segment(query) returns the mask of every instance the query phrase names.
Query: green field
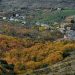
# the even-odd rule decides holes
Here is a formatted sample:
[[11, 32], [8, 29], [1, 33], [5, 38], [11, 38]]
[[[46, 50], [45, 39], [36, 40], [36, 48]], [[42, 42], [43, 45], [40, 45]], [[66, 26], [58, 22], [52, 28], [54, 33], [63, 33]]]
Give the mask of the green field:
[[[65, 17], [73, 15], [75, 15], [75, 10], [73, 9], [68, 9], [70, 10], [65, 10], [57, 11], [57, 10], [52, 12], [52, 13], [47, 12], [49, 13], [42, 13], [44, 12], [39, 13], [38, 11], [38, 13], [34, 19], [33, 18], [33, 22], [37, 21], [45, 23], [51, 23], [58, 22], [62, 21]], [[39, 16], [38, 17], [38, 15], [39, 15]]]

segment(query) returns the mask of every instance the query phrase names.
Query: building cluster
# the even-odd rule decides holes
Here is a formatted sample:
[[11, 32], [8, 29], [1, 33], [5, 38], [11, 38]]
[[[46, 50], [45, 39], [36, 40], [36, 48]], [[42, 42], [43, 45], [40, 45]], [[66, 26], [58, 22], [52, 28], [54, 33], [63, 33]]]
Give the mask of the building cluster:
[[26, 18], [26, 16], [21, 15], [17, 13], [11, 13], [13, 14], [9, 14], [6, 16], [4, 15], [0, 16], [0, 21], [4, 21], [13, 22], [21, 22], [22, 24], [26, 24], [26, 20], [25, 22]]

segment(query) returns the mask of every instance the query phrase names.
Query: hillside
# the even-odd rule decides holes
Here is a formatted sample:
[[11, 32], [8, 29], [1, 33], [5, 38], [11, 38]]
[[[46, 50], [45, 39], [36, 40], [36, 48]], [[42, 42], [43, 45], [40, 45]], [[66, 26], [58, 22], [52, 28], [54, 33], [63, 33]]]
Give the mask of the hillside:
[[48, 67], [36, 70], [34, 72], [36, 75], [38, 72], [38, 75], [44, 75], [42, 74], [51, 75], [65, 75], [69, 74], [70, 75], [74, 75], [75, 73], [75, 51], [69, 52], [70, 54], [70, 56], [66, 57], [64, 60], [57, 63], [53, 65], [49, 66]]
[[[20, 74], [20, 75], [25, 73], [26, 74], [33, 75], [33, 73], [31, 73], [37, 71], [39, 69], [45, 68], [50, 66], [60, 61], [61, 61], [61, 64], [64, 65], [66, 64], [62, 62], [64, 61], [62, 60], [68, 61], [68, 59], [70, 60], [71, 58], [70, 59], [68, 58], [66, 57], [69, 57], [71, 54], [71, 56], [75, 55], [74, 52], [72, 53], [70, 52], [74, 51], [75, 51], [75, 45], [74, 47], [75, 41], [70, 41], [68, 40], [56, 42], [44, 41], [46, 42], [37, 42], [27, 39], [23, 38], [25, 39], [17, 38], [13, 37], [4, 35], [0, 35], [0, 59], [2, 59], [6, 61], [7, 61], [8, 64], [13, 64], [14, 66], [14, 71], [18, 74], [16, 75]], [[47, 69], [48, 70], [46, 70], [43, 72], [45, 75], [45, 71], [46, 71], [46, 75], [48, 73], [51, 71]], [[39, 71], [40, 74], [39, 74], [36, 72], [35, 75], [42, 75]], [[4, 63], [4, 68], [7, 65], [8, 67], [7, 63], [6, 65]], [[54, 66], [55, 71], [54, 69], [53, 72], [57, 71]], [[59, 64], [60, 66], [60, 62], [58, 65], [57, 63], [57, 68]], [[1, 72], [4, 73], [4, 72], [5, 71]], [[60, 69], [61, 71], [61, 66]], [[7, 72], [9, 72], [8, 70]]]
[[15, 10], [26, 7], [29, 8], [40, 8], [41, 7], [46, 8], [50, 8], [63, 7], [69, 7], [67, 8], [71, 7], [69, 8], [74, 8], [75, 4], [75, 2], [74, 4], [75, 0], [1, 0], [0, 3], [0, 8], [2, 9], [3, 7], [3, 11], [4, 10], [10, 9], [9, 10], [17, 9]]
[[0, 0], [0, 75], [75, 75], [75, 0]]

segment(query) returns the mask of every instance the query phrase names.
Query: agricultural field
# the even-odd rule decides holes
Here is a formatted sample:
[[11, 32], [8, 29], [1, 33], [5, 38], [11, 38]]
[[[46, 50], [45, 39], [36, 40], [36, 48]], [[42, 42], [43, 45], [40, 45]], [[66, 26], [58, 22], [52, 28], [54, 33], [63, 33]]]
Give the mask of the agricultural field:
[[66, 9], [62, 10], [59, 10], [61, 11], [57, 10], [50, 12], [49, 10], [49, 13], [47, 9], [47, 13], [45, 10], [45, 12], [41, 11], [42, 12], [36, 12], [39, 14], [36, 14], [34, 18], [33, 17], [31, 21], [34, 22], [48, 23], [48, 24], [56, 22], [60, 22], [64, 20], [65, 18], [65, 17], [73, 15], [75, 15], [75, 10], [71, 9]]

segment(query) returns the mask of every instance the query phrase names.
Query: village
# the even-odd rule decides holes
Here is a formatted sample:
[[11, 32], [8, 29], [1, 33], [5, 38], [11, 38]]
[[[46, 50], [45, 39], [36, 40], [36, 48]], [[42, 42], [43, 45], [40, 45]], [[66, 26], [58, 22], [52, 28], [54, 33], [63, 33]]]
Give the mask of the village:
[[[39, 8], [35, 9], [25, 8], [24, 7], [20, 9], [16, 11], [17, 10], [9, 11], [8, 12], [6, 11], [7, 12], [2, 11], [0, 11], [0, 21], [4, 21], [13, 22], [19, 22], [23, 24], [27, 24], [27, 19], [29, 19], [29, 20], [35, 18], [36, 17], [36, 13], [41, 12], [43, 12], [44, 13], [48, 11], [50, 12], [57, 11], [61, 11], [65, 9], [59, 7], [57, 8]], [[38, 21], [34, 23], [36, 24], [37, 25], [41, 22]], [[43, 22], [42, 24], [44, 24]], [[41, 10], [42, 10], [43, 11], [41, 11]], [[41, 16], [40, 15], [40, 17], [41, 17]], [[28, 21], [28, 22], [29, 22], [30, 21]], [[30, 22], [30, 24], [31, 24], [31, 23]], [[46, 25], [46, 24], [45, 23], [45, 25]]]
[[[34, 12], [32, 11], [33, 12], [28, 11], [28, 13], [26, 10], [26, 13], [22, 12], [14, 12], [4, 13], [0, 12], [0, 21], [9, 22], [9, 23], [13, 23], [16, 24], [14, 23], [19, 24], [22, 26], [28, 26], [36, 29], [40, 31], [50, 30], [49, 31], [51, 32], [56, 31], [56, 30], [62, 33], [64, 36], [63, 38], [66, 39], [75, 39], [75, 15], [65, 17], [65, 19], [63, 21], [59, 22], [54, 21], [52, 25], [48, 23], [44, 23], [39, 21], [38, 20], [32, 23], [33, 22], [28, 22], [36, 16], [34, 15], [30, 15], [32, 16], [28, 15], [30, 13], [31, 14]], [[50, 12], [55, 11], [61, 12], [61, 11], [65, 9], [61, 8], [54, 8], [56, 9], [51, 9], [52, 11]], [[36, 11], [40, 11], [40, 9], [36, 9]], [[48, 9], [44, 9], [45, 13], [47, 10]]]

